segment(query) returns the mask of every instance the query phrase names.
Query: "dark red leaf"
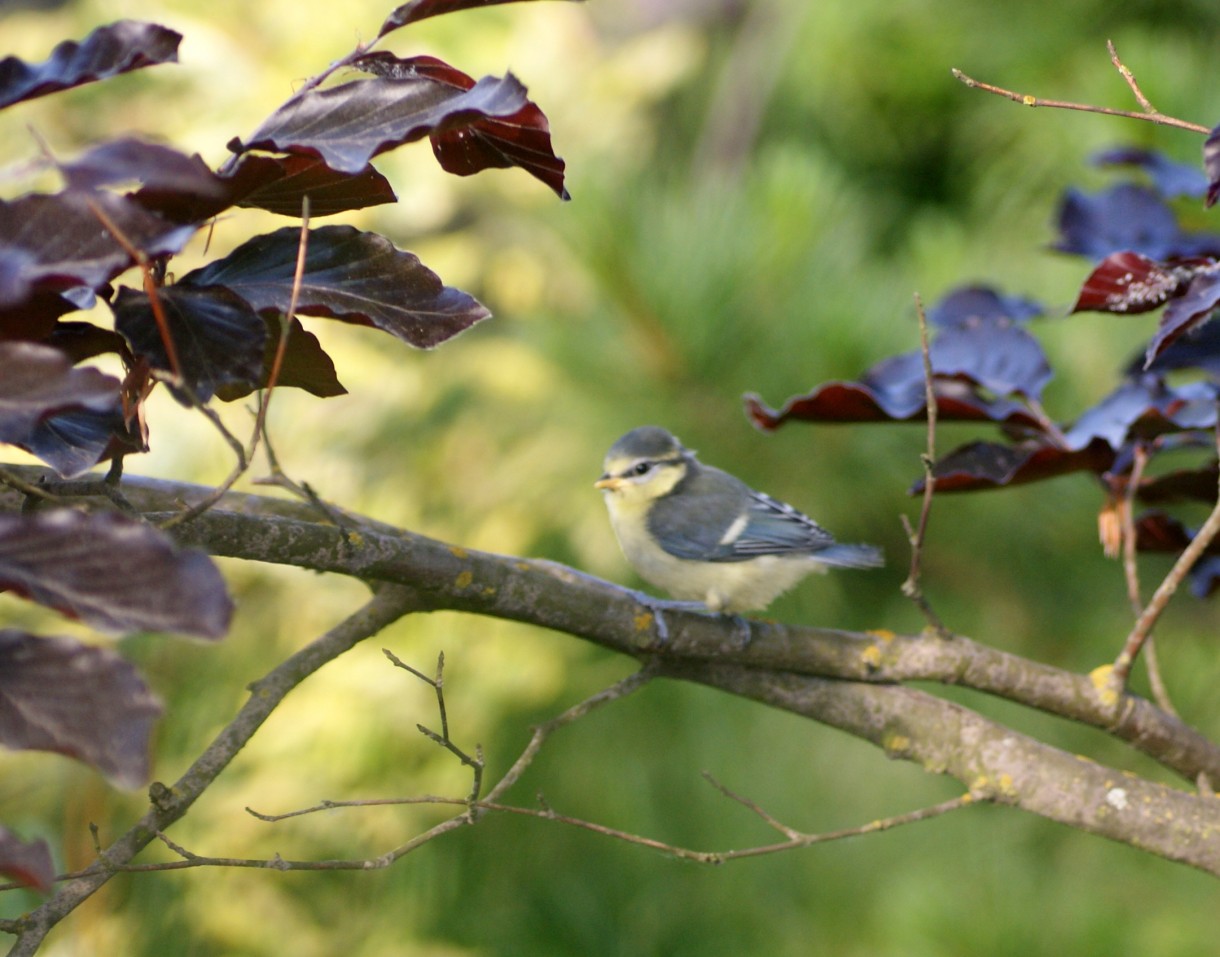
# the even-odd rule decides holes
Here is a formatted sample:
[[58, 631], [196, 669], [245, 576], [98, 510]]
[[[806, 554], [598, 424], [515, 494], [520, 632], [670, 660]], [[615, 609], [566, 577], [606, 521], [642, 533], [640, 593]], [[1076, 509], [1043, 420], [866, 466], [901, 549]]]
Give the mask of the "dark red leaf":
[[181, 549], [157, 528], [111, 513], [90, 514], [68, 508], [25, 515], [0, 514], [0, 586], [102, 629], [117, 631], [147, 630], [181, 632], [208, 638], [221, 638], [227, 630], [233, 607], [223, 580], [208, 555]]
[[[171, 385], [171, 391], [183, 404], [192, 405], [192, 397], [206, 403], [221, 385], [254, 387], [260, 377], [267, 336], [265, 322], [240, 295], [223, 286], [198, 286], [179, 283], [159, 289], [158, 297], [177, 356], [179, 372], [191, 393]], [[145, 293], [121, 287], [112, 306], [115, 317], [115, 329], [126, 339], [134, 356], [147, 358], [153, 370], [168, 371], [171, 366], [149, 297]]]
[[224, 192], [218, 200], [182, 191], [144, 187], [131, 197], [139, 204], [175, 222], [201, 223], [232, 206], [253, 207], [288, 216], [301, 217], [303, 196], [309, 195], [311, 216], [322, 216], [397, 201], [388, 181], [370, 165], [355, 175], [332, 170], [318, 158], [307, 156], [267, 156], [248, 154], [241, 157], [230, 172], [216, 177]]
[[1209, 234], [1190, 234], [1182, 231], [1173, 212], [1156, 193], [1145, 187], [1124, 182], [1091, 197], [1073, 189], [1066, 191], [1058, 213], [1059, 239], [1053, 246], [1060, 251], [1082, 255], [1098, 261], [1116, 252], [1132, 251], [1156, 260], [1220, 255], [1220, 237]]
[[1179, 294], [1194, 273], [1208, 261], [1199, 261], [1189, 264], [1171, 265], [1163, 264], [1134, 252], [1124, 251], [1107, 256], [1093, 271], [1084, 283], [1072, 312], [1097, 311], [1124, 314], [1143, 313], [1157, 308], [1171, 298]]
[[[1097, 441], [1080, 450], [1069, 450], [1035, 441], [1023, 443], [1015, 446], [981, 441], [961, 446], [935, 463], [936, 492], [953, 492], [976, 491], [1048, 479], [1075, 471], [1091, 471], [1099, 474], [1108, 470], [1114, 461], [1114, 452], [1103, 442]], [[920, 479], [911, 490], [912, 495], [922, 492], [924, 483]]]
[[1170, 303], [1163, 313], [1157, 332], [1147, 347], [1145, 359], [1145, 367], [1149, 366], [1166, 348], [1185, 334], [1197, 328], [1209, 319], [1220, 302], [1220, 267], [1214, 264], [1206, 271], [1197, 273], [1190, 281], [1184, 293]]
[[23, 841], [6, 828], [0, 827], [0, 873], [21, 884], [48, 894], [52, 889], [55, 872], [49, 848], [45, 840]]
[[962, 326], [977, 320], [1008, 320], [1020, 322], [1045, 314], [1045, 307], [1031, 299], [1015, 296], [1004, 295], [989, 287], [981, 286], [968, 286], [953, 290], [927, 311], [928, 323], [938, 327], [951, 327]]
[[151, 728], [162, 709], [133, 666], [109, 648], [85, 645], [68, 638], [36, 636], [8, 628], [0, 631], [0, 742], [7, 748], [52, 751], [85, 761], [122, 786], [137, 787], [149, 777], [149, 749]]
[[[330, 317], [379, 328], [418, 348], [431, 348], [491, 315], [474, 297], [445, 285], [412, 254], [398, 249], [384, 237], [345, 226], [326, 226], [310, 231], [304, 273], [297, 305], [298, 314]], [[299, 229], [287, 227], [245, 242], [228, 256], [182, 278], [178, 286], [223, 285], [233, 290], [257, 310], [284, 312], [289, 307], [299, 240]]]
[[1133, 166], [1146, 171], [1159, 195], [1167, 199], [1183, 196], [1199, 197], [1204, 195], [1208, 187], [1207, 178], [1197, 167], [1174, 161], [1157, 151], [1135, 147], [1120, 147], [1102, 151], [1092, 156], [1090, 161], [1100, 166]]
[[1214, 461], [1209, 467], [1187, 470], [1178, 470], [1142, 480], [1137, 493], [1141, 501], [1150, 504], [1185, 501], [1199, 501], [1210, 505], [1215, 503], [1217, 498], [1217, 485], [1220, 474]]
[[[348, 390], [339, 382], [333, 362], [314, 335], [302, 327], [298, 319], [293, 318], [286, 348], [276, 383], [277, 387], [296, 387], [323, 398], [346, 394]], [[256, 387], [266, 387], [280, 336], [280, 322], [278, 317], [267, 317], [267, 338], [261, 376]], [[216, 388], [217, 397], [226, 402], [247, 396], [254, 388], [230, 384]]]
[[[1051, 375], [1041, 348], [1031, 336], [1007, 322], [972, 322], [966, 326], [946, 328], [931, 346], [938, 414], [943, 421], [989, 421], [1041, 431], [1044, 424], [1024, 406], [1002, 398], [987, 397], [977, 392], [976, 385], [1004, 395], [1011, 393], [1038, 394]], [[858, 382], [830, 382], [805, 395], [790, 398], [780, 411], [772, 410], [751, 394], [745, 397], [747, 415], [758, 428], [771, 431], [790, 419], [820, 422], [864, 422], [925, 420], [926, 388], [922, 353], [910, 352], [884, 360], [866, 372]]]
[[[301, 199], [309, 195], [311, 216], [322, 216], [396, 202], [397, 198], [388, 180], [371, 165], [356, 173], [340, 172], [332, 169], [320, 160], [304, 156], [269, 157], [248, 155], [241, 158], [231, 176], [238, 189], [238, 206], [260, 208], [274, 213], [300, 218], [302, 210]], [[247, 191], [241, 191], [244, 184], [253, 186]]]
[[519, 112], [527, 103], [525, 88], [511, 74], [501, 78], [485, 77], [467, 91], [420, 76], [407, 79], [381, 78], [358, 80], [331, 88], [310, 90], [292, 99], [267, 119], [246, 143], [229, 143], [235, 153], [255, 149], [320, 156], [333, 170], [355, 174], [365, 169], [373, 156], [432, 133], [455, 129], [486, 117], [507, 117]]
[[56, 46], [48, 60], [33, 66], [11, 55], [0, 61], [0, 109], [16, 103], [144, 67], [177, 60], [177, 48], [182, 35], [155, 24], [123, 20], [94, 30], [82, 43], [66, 41]]
[[4, 237], [3, 295], [0, 299], [0, 329], [20, 314], [38, 294], [77, 296], [81, 286], [96, 291], [133, 264], [133, 258], [110, 230], [120, 231], [126, 243], [150, 258], [179, 251], [195, 232], [193, 227], [170, 223], [116, 194], [69, 191], [53, 195], [30, 195], [11, 202], [0, 201], [0, 236]]
[[91, 368], [74, 368], [68, 356], [59, 350], [46, 345], [24, 342], [0, 343], [0, 442], [24, 446], [39, 423], [55, 414], [75, 409], [114, 410], [119, 406], [119, 380]]
[[385, 20], [378, 33], [378, 38], [407, 24], [438, 15], [464, 10], [480, 8], [512, 2], [520, 2], [520, 0], [411, 0], [396, 8]]
[[[533, 102], [528, 102], [512, 116], [479, 119], [467, 126], [431, 134], [430, 139], [434, 153], [443, 169], [456, 175], [471, 175], [489, 168], [520, 167], [547, 185], [563, 200], [571, 199], [564, 185], [565, 163], [553, 153], [547, 118]], [[423, 76], [462, 91], [470, 89], [476, 84], [472, 77], [433, 57], [423, 56], [403, 60], [383, 50], [360, 57], [353, 65], [357, 68], [381, 76], [404, 78]]]

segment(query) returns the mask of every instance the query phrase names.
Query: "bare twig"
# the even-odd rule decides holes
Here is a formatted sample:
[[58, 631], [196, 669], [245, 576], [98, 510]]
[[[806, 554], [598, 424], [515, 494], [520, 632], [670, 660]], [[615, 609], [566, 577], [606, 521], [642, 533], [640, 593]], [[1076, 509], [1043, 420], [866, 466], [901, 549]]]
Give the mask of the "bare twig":
[[[1137, 558], [1137, 534], [1134, 517], [1138, 491], [1149, 456], [1147, 448], [1141, 443], [1137, 443], [1134, 450], [1132, 464], [1124, 494], [1117, 504], [1121, 530], [1123, 567], [1129, 602], [1137, 619], [1142, 614], [1143, 608]], [[1156, 653], [1156, 641], [1150, 633], [1144, 644], [1144, 660], [1154, 698], [1159, 706], [1169, 714], [1178, 717], [1161, 674]]]
[[911, 548], [911, 558], [908, 576], [902, 586], [902, 593], [916, 604], [931, 628], [944, 638], [951, 634], [929, 603], [922, 589], [921, 581], [923, 552], [936, 483], [935, 469], [936, 455], [935, 441], [938, 413], [934, 376], [930, 352], [927, 318], [921, 297], [916, 292], [914, 299], [919, 326], [920, 344], [925, 384], [925, 396], [927, 427], [927, 446], [921, 457], [924, 475], [924, 492], [917, 524], [913, 530], [906, 516], [902, 516]]
[[[1164, 115], [1158, 112], [1132, 111], [1066, 101], [1042, 98], [1013, 91], [977, 80], [954, 67], [951, 71], [953, 76], [969, 88], [980, 90], [1004, 97], [1026, 106], [1081, 111], [1144, 121], [1203, 134], [1211, 133], [1208, 127]], [[1130, 75], [1124, 72], [1124, 80]], [[1133, 76], [1128, 84], [1133, 83]]]
[[[1110, 691], [1125, 690], [1132, 666], [1142, 647], [1150, 636], [1157, 621], [1179, 587], [1196, 563], [1220, 532], [1220, 488], [1217, 502], [1207, 519], [1157, 588], [1146, 606], [1139, 615], [1125, 642], [1122, 650], [1113, 665], [1106, 684]], [[1220, 454], [1220, 424], [1217, 428], [1217, 449]]]
[[1127, 84], [1133, 95], [1142, 108], [1145, 114], [1151, 115], [1155, 114], [1159, 115], [1159, 111], [1154, 108], [1139, 86], [1131, 70], [1120, 60], [1113, 41], [1108, 39], [1107, 48], [1112, 63]]

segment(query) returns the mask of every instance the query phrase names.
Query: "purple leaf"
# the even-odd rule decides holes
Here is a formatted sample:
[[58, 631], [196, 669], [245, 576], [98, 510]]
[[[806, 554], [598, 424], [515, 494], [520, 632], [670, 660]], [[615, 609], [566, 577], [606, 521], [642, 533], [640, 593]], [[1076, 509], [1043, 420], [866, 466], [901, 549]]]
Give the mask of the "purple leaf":
[[1158, 194], [1167, 199], [1183, 196], [1197, 197], [1204, 196], [1208, 188], [1207, 177], [1197, 167], [1171, 160], [1157, 151], [1135, 147], [1120, 147], [1099, 152], [1091, 157], [1092, 162], [1100, 166], [1132, 166], [1145, 170]]
[[[253, 386], [259, 381], [267, 335], [265, 322], [240, 295], [223, 286], [196, 286], [180, 283], [160, 288], [158, 296], [178, 360], [180, 374], [190, 393], [171, 385], [171, 392], [185, 405], [192, 405], [191, 393], [200, 402], [207, 402], [220, 386]], [[113, 304], [116, 331], [123, 335], [135, 356], [147, 358], [153, 370], [171, 370], [171, 364], [149, 298], [145, 293], [121, 287]]]
[[1039, 342], [1029, 333], [1007, 319], [976, 320], [944, 329], [931, 344], [930, 357], [933, 370], [937, 376], [960, 376], [998, 395], [1020, 394], [1029, 397], [1038, 397], [1053, 375]]
[[384, 22], [378, 33], [379, 38], [394, 30], [411, 23], [435, 16], [463, 10], [480, 8], [512, 2], [519, 2], [519, 0], [412, 0], [394, 9]]
[[227, 630], [233, 607], [223, 580], [208, 555], [178, 548], [166, 535], [153, 527], [110, 513], [92, 514], [66, 509], [24, 515], [0, 514], [0, 586], [101, 629], [116, 631], [148, 630], [180, 632], [208, 638], [221, 638]]
[[7, 828], [0, 827], [0, 872], [20, 884], [48, 894], [52, 889], [55, 873], [49, 847], [42, 839], [26, 842], [21, 840]]
[[[323, 399], [348, 393], [339, 380], [332, 359], [322, 348], [317, 338], [293, 318], [284, 355], [276, 382], [276, 387], [297, 387]], [[266, 349], [263, 358], [261, 375], [255, 387], [266, 387], [280, 336], [280, 325], [278, 317], [266, 318], [267, 325]], [[255, 386], [229, 384], [217, 388], [217, 397], [225, 401], [232, 401], [250, 394]]]
[[69, 638], [36, 636], [8, 628], [0, 631], [0, 743], [9, 748], [50, 751], [76, 758], [93, 766], [122, 787], [136, 787], [145, 782], [150, 772], [149, 751], [151, 727], [162, 709], [133, 666], [110, 649], [82, 644]]
[[263, 123], [244, 145], [237, 140], [229, 144], [234, 153], [257, 149], [320, 156], [331, 169], [356, 174], [365, 168], [373, 156], [432, 133], [455, 129], [486, 117], [514, 115], [527, 104], [525, 88], [511, 74], [503, 78], [485, 77], [467, 91], [420, 76], [407, 79], [377, 79], [358, 80], [331, 88], [310, 90], [290, 100]]
[[110, 230], [118, 230], [126, 243], [149, 258], [179, 251], [195, 232], [193, 227], [170, 223], [125, 198], [113, 194], [69, 191], [53, 195], [30, 195], [11, 202], [0, 201], [0, 276], [4, 280], [0, 287], [0, 333], [11, 333], [10, 324], [19, 320], [23, 311], [39, 294], [72, 295], [83, 286], [96, 291], [135, 263], [131, 255]]
[[1220, 237], [1207, 234], [1190, 234], [1182, 232], [1173, 211], [1152, 190], [1133, 184], [1120, 184], [1092, 197], [1075, 190], [1066, 191], [1058, 213], [1059, 239], [1054, 245], [1055, 249], [1100, 260], [1116, 252], [1133, 251], [1154, 260], [1162, 260], [1220, 254]]
[[1211, 317], [1215, 308], [1220, 304], [1220, 267], [1213, 265], [1208, 271], [1197, 273], [1190, 281], [1184, 294], [1172, 301], [1163, 313], [1157, 332], [1147, 347], [1145, 361], [1146, 369], [1170, 345], [1185, 334], [1199, 327]]
[[[521, 109], [509, 116], [479, 119], [465, 126], [432, 133], [430, 139], [437, 160], [445, 171], [462, 176], [471, 175], [489, 168], [520, 167], [547, 185], [563, 200], [571, 199], [564, 185], [565, 163], [553, 153], [547, 118], [533, 102], [527, 102]], [[403, 60], [383, 50], [359, 58], [353, 65], [357, 68], [381, 76], [403, 79], [422, 76], [461, 90], [468, 90], [476, 86], [473, 78], [434, 57], [421, 56]]]
[[[491, 314], [471, 296], [445, 285], [411, 253], [397, 249], [384, 237], [345, 226], [326, 226], [310, 231], [304, 272], [297, 304], [298, 314], [330, 317], [357, 324], [375, 326], [418, 348], [432, 348]], [[286, 312], [290, 302], [299, 241], [299, 229], [287, 227], [245, 242], [228, 256], [182, 278], [178, 286], [220, 285], [232, 289], [258, 311]]]
[[1205, 141], [1203, 148], [1203, 154], [1204, 168], [1208, 181], [1207, 191], [1205, 197], [1205, 205], [1210, 208], [1220, 195], [1220, 126], [1216, 126], [1210, 133]]
[[189, 156], [169, 147], [151, 143], [131, 137], [127, 137], [99, 144], [73, 160], [60, 165], [69, 188], [87, 190], [138, 182], [153, 190], [177, 193], [199, 198], [217, 200], [226, 194], [225, 184], [197, 155]]
[[973, 320], [1009, 320], [1020, 322], [1045, 314], [1045, 308], [1034, 300], [1022, 297], [1004, 295], [989, 287], [981, 286], [968, 286], [953, 290], [928, 310], [927, 319], [931, 325], [939, 327], [953, 327], [966, 325]]
[[41, 421], [60, 412], [76, 409], [110, 410], [119, 406], [119, 380], [91, 368], [74, 368], [65, 353], [49, 346], [25, 342], [0, 342], [0, 442], [22, 445]]
[[1151, 438], [1165, 433], [1187, 429], [1212, 428], [1216, 418], [1214, 387], [1204, 382], [1188, 383], [1172, 389], [1156, 376], [1144, 376], [1138, 379], [1125, 382], [1109, 395], [1085, 412], [1066, 433], [1065, 437], [1068, 448], [1079, 451], [1099, 439], [1116, 451], [1135, 438]]
[[64, 477], [74, 477], [82, 474], [101, 461], [117, 456], [148, 451], [138, 420], [127, 421], [119, 407], [106, 410], [83, 409], [58, 413], [41, 421], [21, 444], [22, 448], [44, 461]]
[[16, 103], [144, 67], [177, 60], [177, 48], [182, 36], [176, 32], [155, 24], [124, 20], [94, 30], [82, 43], [66, 41], [56, 46], [48, 60], [32, 66], [11, 55], [0, 61], [0, 109]]

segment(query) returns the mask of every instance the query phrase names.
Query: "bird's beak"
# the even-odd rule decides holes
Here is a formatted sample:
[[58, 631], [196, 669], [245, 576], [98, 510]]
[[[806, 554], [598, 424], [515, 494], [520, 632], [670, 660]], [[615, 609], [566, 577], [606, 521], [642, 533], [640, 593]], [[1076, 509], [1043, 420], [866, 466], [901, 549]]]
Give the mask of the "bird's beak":
[[599, 480], [594, 483], [594, 488], [605, 491], [615, 491], [622, 487], [623, 481], [621, 478], [613, 477], [608, 474], [604, 474]]

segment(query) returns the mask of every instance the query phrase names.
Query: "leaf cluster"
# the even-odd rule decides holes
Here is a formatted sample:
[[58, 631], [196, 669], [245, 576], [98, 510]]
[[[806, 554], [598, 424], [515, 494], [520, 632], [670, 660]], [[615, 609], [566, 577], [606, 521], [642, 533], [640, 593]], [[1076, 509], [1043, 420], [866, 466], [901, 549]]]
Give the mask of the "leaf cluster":
[[[1119, 370], [1113, 391], [1071, 416], [1053, 417], [1042, 406], [1043, 393], [1054, 373], [1034, 330], [1034, 320], [1053, 321], [1045, 304], [978, 284], [954, 289], [928, 310], [933, 397], [938, 421], [994, 424], [1000, 437], [972, 440], [937, 458], [931, 470], [937, 492], [971, 492], [1044, 481], [1079, 471], [1093, 476], [1104, 492], [1100, 523], [1107, 552], [1119, 550], [1117, 524], [1110, 520], [1121, 502], [1132, 500], [1153, 507], [1136, 519], [1137, 550], [1180, 554], [1192, 540], [1194, 532], [1163, 509], [1173, 504], [1216, 502], [1217, 469], [1214, 437], [1220, 396], [1220, 325], [1208, 324], [1220, 302], [1220, 235], [1187, 230], [1173, 201], [1186, 197], [1215, 201], [1220, 174], [1220, 151], [1212, 135], [1206, 155], [1207, 174], [1148, 150], [1112, 149], [1093, 157], [1098, 165], [1138, 170], [1144, 182], [1121, 182], [1093, 195], [1068, 188], [1057, 205], [1055, 250], [1095, 261], [1071, 311], [1126, 316], [1163, 309], [1160, 322], [1143, 351]], [[745, 397], [747, 415], [758, 428], [771, 431], [790, 421], [833, 423], [924, 422], [928, 415], [923, 359], [918, 349], [879, 361], [855, 380], [827, 382], [772, 409], [754, 394]], [[1220, 563], [1209, 558], [1197, 564], [1191, 574], [1196, 593], [1211, 594], [1220, 579]], [[1191, 465], [1157, 471], [1147, 466], [1160, 457], [1194, 452]], [[925, 478], [913, 481], [912, 494], [924, 491]]]
[[[318, 317], [371, 327], [412, 348], [432, 349], [491, 315], [473, 296], [446, 284], [414, 255], [379, 235], [344, 225], [309, 226], [310, 218], [395, 202], [395, 192], [372, 160], [400, 146], [427, 138], [442, 169], [461, 177], [491, 168], [520, 167], [565, 199], [564, 164], [552, 151], [547, 119], [513, 74], [476, 79], [432, 56], [403, 57], [370, 48], [394, 31], [433, 16], [508, 0], [413, 0], [392, 10], [374, 38], [305, 83], [247, 136], [230, 139], [227, 159], [217, 168], [163, 143], [130, 134], [95, 144], [79, 156], [61, 161], [43, 144], [44, 159], [63, 180], [60, 190], [0, 198], [0, 441], [31, 452], [68, 480], [111, 460], [106, 494], [124, 511], [117, 483], [124, 457], [149, 448], [144, 406], [162, 383], [180, 404], [208, 414], [207, 404], [260, 393], [260, 424], [274, 386], [296, 387], [322, 398], [345, 393], [331, 357], [297, 317]], [[28, 513], [0, 517], [0, 587], [106, 631], [171, 631], [218, 639], [227, 632], [233, 605], [219, 572], [206, 554], [180, 549], [162, 530], [120, 514], [37, 509], [48, 495], [28, 486]], [[134, 669], [109, 649], [7, 629], [0, 633], [0, 743], [8, 747], [53, 750], [87, 761], [120, 785], [135, 786], [148, 778], [149, 727], [161, 707]], [[124, 20], [98, 28], [81, 41], [62, 42], [45, 61], [0, 60], [0, 109], [141, 69], [176, 62], [181, 35], [157, 24]], [[256, 208], [290, 218], [295, 224], [247, 239], [229, 253], [170, 282], [173, 259], [200, 233], [225, 226], [222, 216], [235, 208]], [[22, 841], [0, 828], [0, 872], [45, 889], [53, 873], [46, 843]], [[107, 326], [73, 316], [99, 303], [112, 314]], [[85, 363], [102, 356], [116, 357], [122, 378]], [[233, 439], [241, 469], [259, 440], [257, 429], [247, 452]]]

